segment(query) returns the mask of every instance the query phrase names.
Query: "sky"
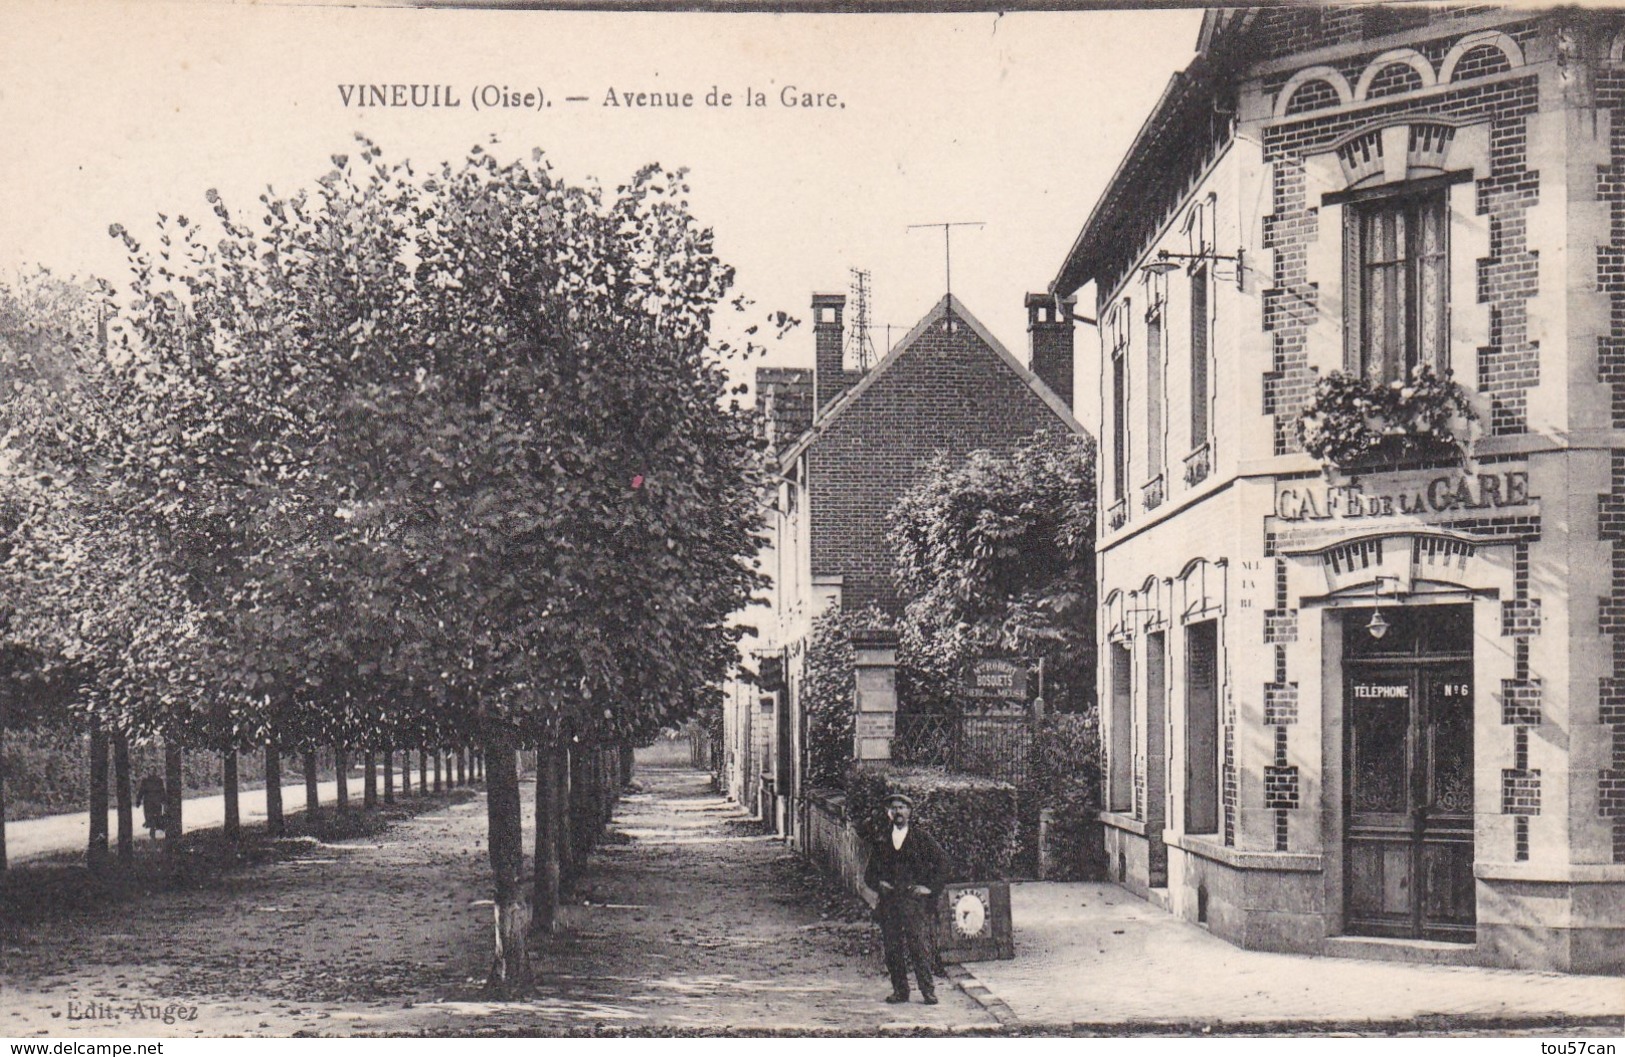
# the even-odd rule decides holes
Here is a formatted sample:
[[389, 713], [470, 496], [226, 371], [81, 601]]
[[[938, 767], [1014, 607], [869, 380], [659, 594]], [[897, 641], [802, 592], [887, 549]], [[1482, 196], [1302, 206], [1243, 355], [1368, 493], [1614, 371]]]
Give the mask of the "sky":
[[[500, 154], [543, 148], [562, 177], [614, 186], [649, 161], [690, 169], [693, 209], [715, 231], [718, 253], [737, 268], [737, 289], [755, 302], [749, 322], [780, 308], [810, 324], [810, 294], [849, 289], [852, 267], [871, 272], [873, 340], [880, 353], [941, 299], [945, 285], [942, 231], [909, 231], [911, 223], [982, 222], [953, 232], [953, 292], [1019, 358], [1026, 359], [1024, 293], [1044, 289], [1168, 78], [1190, 60], [1201, 16], [1190, 10], [877, 15], [608, 13], [329, 7], [310, 5], [5, 0], [0, 18], [0, 273], [42, 264], [61, 274], [121, 276], [124, 254], [106, 231], [115, 221], [142, 235], [159, 212], [207, 218], [205, 191], [217, 187], [228, 202], [250, 207], [268, 184], [283, 193], [314, 182], [362, 131], [395, 156], [424, 165], [458, 157], [495, 134]], [[344, 84], [434, 84], [462, 106], [413, 109], [345, 106]], [[812, 366], [811, 325], [803, 325], [755, 363]], [[693, 108], [608, 107], [610, 93], [693, 93]], [[541, 108], [474, 106], [481, 98], [539, 93]], [[785, 107], [780, 92], [794, 92], [834, 95], [834, 105]], [[733, 96], [729, 107], [704, 105], [712, 90]], [[746, 89], [762, 93], [766, 106], [745, 106]]]

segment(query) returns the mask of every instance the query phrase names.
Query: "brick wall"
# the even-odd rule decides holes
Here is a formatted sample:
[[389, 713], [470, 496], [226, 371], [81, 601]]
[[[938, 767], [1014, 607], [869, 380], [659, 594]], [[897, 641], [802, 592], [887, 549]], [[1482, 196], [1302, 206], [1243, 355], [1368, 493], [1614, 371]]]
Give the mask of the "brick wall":
[[[1625, 428], [1625, 120], [1613, 120], [1610, 125], [1610, 166], [1598, 170], [1597, 178], [1597, 198], [1609, 204], [1610, 222], [1607, 242], [1597, 248], [1598, 288], [1609, 296], [1611, 310], [1611, 333], [1598, 339], [1599, 380], [1611, 386], [1612, 424], [1614, 428]], [[1625, 114], [1625, 69], [1599, 70], [1596, 89], [1597, 105], [1618, 114]]]
[[1599, 680], [1599, 721], [1610, 729], [1611, 746], [1608, 766], [1600, 771], [1598, 792], [1599, 814], [1613, 822], [1613, 862], [1625, 862], [1625, 673], [1625, 599], [1625, 449], [1611, 452], [1611, 492], [1599, 497], [1598, 525], [1599, 539], [1610, 542], [1612, 551], [1610, 593], [1599, 599], [1599, 631], [1611, 637], [1612, 675]]
[[892, 554], [885, 517], [938, 451], [958, 460], [977, 448], [1008, 452], [1040, 429], [1063, 427], [1060, 419], [1025, 381], [963, 322], [955, 322], [949, 335], [945, 320], [938, 320], [901, 353], [859, 398], [843, 408], [808, 450], [809, 513], [811, 520], [811, 571], [814, 576], [842, 576], [842, 606], [858, 608], [873, 603], [894, 611], [900, 606], [892, 582]]
[[[1388, 46], [1382, 39], [1388, 36], [1429, 25], [1445, 26], [1460, 19], [1487, 13], [1496, 13], [1501, 9], [1484, 5], [1433, 7], [1362, 4], [1266, 8], [1257, 15], [1256, 54], [1257, 59], [1275, 59], [1318, 48], [1370, 41], [1381, 51]], [[1425, 46], [1420, 49], [1431, 59], [1436, 59]]]
[[813, 862], [838, 879], [847, 891], [868, 901], [873, 900], [873, 894], [863, 883], [863, 875], [867, 865], [868, 849], [853, 826], [845, 820], [845, 796], [811, 793], [802, 801], [803, 823], [799, 837], [800, 850]]
[[[1599, 598], [1599, 631], [1611, 638], [1611, 674], [1600, 679], [1598, 695], [1599, 721], [1608, 731], [1609, 755], [1598, 776], [1598, 813], [1612, 824], [1612, 861], [1625, 864], [1625, 450], [1612, 451], [1610, 492], [1599, 497], [1598, 538], [1610, 542], [1612, 554], [1609, 593]], [[1610, 300], [1610, 333], [1598, 339], [1598, 378], [1611, 387], [1611, 420], [1616, 429], [1625, 428], [1625, 122], [1617, 116], [1625, 113], [1625, 69], [1600, 69], [1596, 81], [1596, 102], [1615, 116], [1610, 125], [1610, 165], [1597, 171], [1597, 196], [1611, 208], [1608, 241], [1597, 249], [1598, 287]]]

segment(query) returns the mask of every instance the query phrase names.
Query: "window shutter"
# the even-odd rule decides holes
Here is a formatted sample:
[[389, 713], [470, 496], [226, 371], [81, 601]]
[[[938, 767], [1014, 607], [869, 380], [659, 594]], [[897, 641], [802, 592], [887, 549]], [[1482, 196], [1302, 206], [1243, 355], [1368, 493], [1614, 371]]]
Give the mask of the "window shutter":
[[1193, 451], [1207, 443], [1209, 435], [1209, 357], [1209, 295], [1208, 272], [1206, 266], [1195, 269], [1191, 277], [1190, 400], [1190, 445]]

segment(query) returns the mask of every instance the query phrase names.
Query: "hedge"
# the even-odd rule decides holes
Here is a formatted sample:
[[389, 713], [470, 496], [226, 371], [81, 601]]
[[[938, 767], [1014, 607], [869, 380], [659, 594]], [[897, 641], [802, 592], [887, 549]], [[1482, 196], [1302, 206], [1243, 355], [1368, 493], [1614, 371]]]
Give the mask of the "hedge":
[[870, 843], [886, 832], [885, 797], [894, 790], [906, 793], [914, 801], [914, 815], [941, 844], [950, 859], [950, 880], [995, 880], [1008, 878], [1018, 845], [1017, 792], [1013, 785], [992, 779], [927, 767], [853, 767], [846, 776], [846, 815], [864, 841]]
[[1053, 822], [1049, 837], [1051, 880], [1100, 880], [1098, 813], [1102, 806], [1102, 758], [1097, 717], [1093, 710], [1080, 714], [1050, 714], [1039, 725], [1032, 740], [1027, 779], [1021, 790], [1023, 847], [1032, 857], [1031, 867], [1036, 867], [1038, 812], [1049, 811]]
[[[88, 736], [81, 731], [44, 727], [31, 730], [6, 730], [0, 749], [4, 760], [8, 822], [87, 810], [89, 794], [89, 765]], [[202, 750], [183, 751], [183, 782], [187, 795], [213, 794], [222, 790], [222, 761], [219, 753]], [[162, 742], [154, 742], [130, 746], [131, 784], [136, 787], [144, 775], [166, 773]], [[261, 788], [264, 783], [263, 751], [239, 754], [239, 783], [242, 790]], [[284, 754], [283, 781], [288, 785], [302, 779], [300, 756], [294, 751]], [[320, 779], [331, 780], [335, 775], [330, 747], [317, 752]], [[361, 752], [352, 753], [352, 764], [361, 764]], [[109, 757], [109, 782], [114, 781]]]

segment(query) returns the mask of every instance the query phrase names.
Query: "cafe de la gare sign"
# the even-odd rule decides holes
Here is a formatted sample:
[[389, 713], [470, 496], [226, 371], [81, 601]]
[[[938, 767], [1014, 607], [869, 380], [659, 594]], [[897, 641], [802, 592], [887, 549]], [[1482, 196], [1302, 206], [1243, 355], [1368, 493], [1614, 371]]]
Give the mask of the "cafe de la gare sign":
[[1356, 478], [1345, 484], [1331, 484], [1324, 480], [1278, 482], [1274, 515], [1285, 522], [1346, 520], [1398, 516], [1459, 515], [1468, 512], [1491, 512], [1516, 513], [1515, 508], [1532, 506], [1527, 469], [1513, 469], [1490, 472], [1470, 472], [1458, 469], [1414, 475]]

